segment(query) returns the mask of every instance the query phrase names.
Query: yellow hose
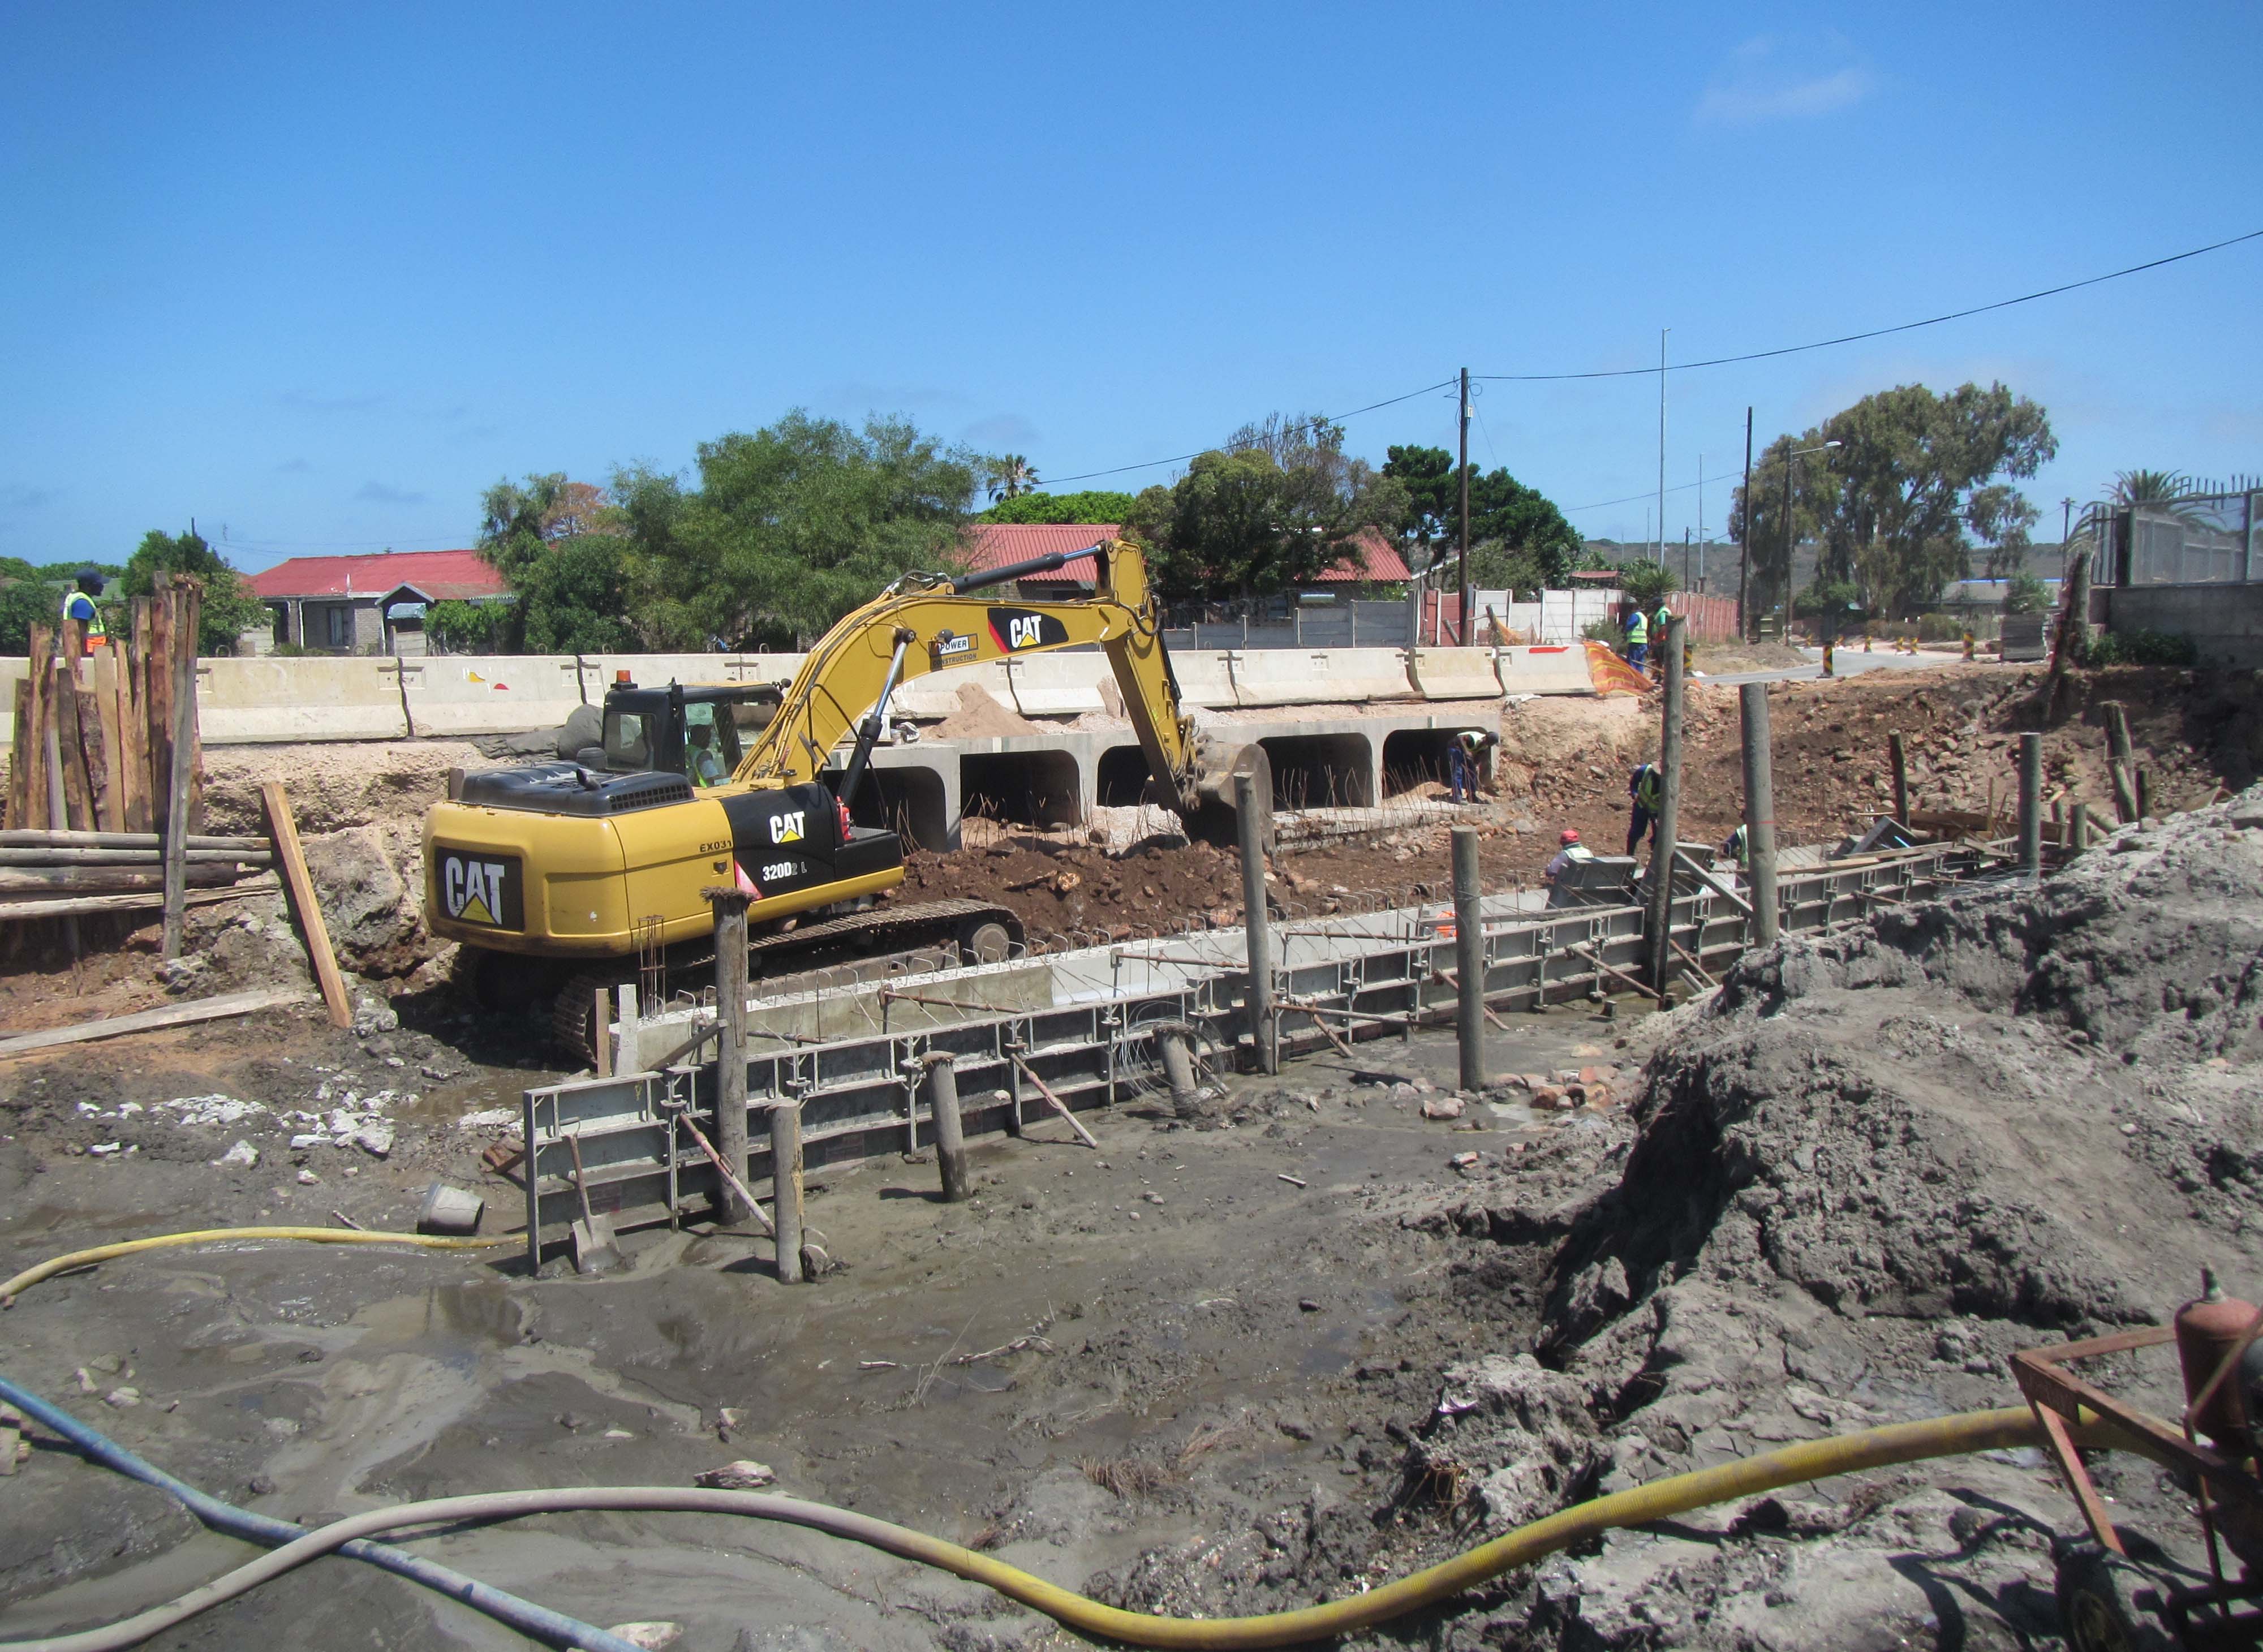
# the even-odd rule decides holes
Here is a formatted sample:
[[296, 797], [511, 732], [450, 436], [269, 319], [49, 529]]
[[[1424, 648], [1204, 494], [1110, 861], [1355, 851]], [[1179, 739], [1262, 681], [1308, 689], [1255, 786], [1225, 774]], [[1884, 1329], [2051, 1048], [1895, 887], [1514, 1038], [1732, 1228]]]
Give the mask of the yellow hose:
[[14, 1298], [26, 1288], [64, 1272], [151, 1250], [249, 1240], [293, 1240], [331, 1244], [387, 1243], [443, 1250], [476, 1249], [523, 1242], [514, 1236], [449, 1237], [358, 1229], [306, 1227], [250, 1227], [181, 1232], [95, 1247], [57, 1257], [23, 1271], [0, 1285], [0, 1308], [13, 1307]]

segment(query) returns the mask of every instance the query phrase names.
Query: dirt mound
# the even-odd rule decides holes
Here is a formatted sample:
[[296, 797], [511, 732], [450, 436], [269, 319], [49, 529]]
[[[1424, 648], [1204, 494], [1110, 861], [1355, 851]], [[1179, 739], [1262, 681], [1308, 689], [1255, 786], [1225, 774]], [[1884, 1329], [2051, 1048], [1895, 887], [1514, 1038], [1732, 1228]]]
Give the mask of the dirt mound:
[[945, 738], [980, 738], [1035, 735], [1046, 730], [998, 701], [977, 683], [963, 684], [957, 692], [958, 709], [934, 728], [932, 734]]

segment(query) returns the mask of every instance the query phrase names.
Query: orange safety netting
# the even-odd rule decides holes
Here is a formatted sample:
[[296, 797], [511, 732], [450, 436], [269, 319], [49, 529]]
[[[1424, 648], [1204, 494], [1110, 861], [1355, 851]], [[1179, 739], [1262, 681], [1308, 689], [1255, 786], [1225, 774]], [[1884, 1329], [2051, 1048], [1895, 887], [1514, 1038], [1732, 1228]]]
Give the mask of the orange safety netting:
[[1654, 685], [1606, 644], [1594, 640], [1585, 641], [1592, 682], [1597, 694], [1626, 693], [1642, 695], [1650, 692]]

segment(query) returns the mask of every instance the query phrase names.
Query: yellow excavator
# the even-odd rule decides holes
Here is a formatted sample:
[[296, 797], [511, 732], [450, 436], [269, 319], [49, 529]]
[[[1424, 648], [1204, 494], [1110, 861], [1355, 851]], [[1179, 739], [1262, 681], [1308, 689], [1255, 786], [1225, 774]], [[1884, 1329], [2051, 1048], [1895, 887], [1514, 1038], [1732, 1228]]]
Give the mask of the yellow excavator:
[[[1141, 551], [1120, 540], [972, 574], [910, 574], [833, 626], [788, 685], [612, 685], [603, 706], [601, 743], [567, 760], [466, 773], [457, 795], [428, 811], [423, 837], [427, 917], [435, 934], [463, 943], [481, 1002], [494, 1009], [549, 1007], [558, 1037], [577, 1054], [593, 1048], [595, 991], [657, 967], [664, 993], [712, 981], [713, 928], [707, 888], [734, 884], [749, 894], [750, 978], [851, 967], [850, 974], [873, 974], [942, 952], [965, 961], [997, 961], [1024, 939], [1010, 909], [974, 900], [901, 905], [878, 898], [904, 879], [902, 843], [895, 831], [850, 823], [893, 694], [909, 677], [961, 666], [1095, 643], [1105, 651], [1150, 770], [1149, 796], [1191, 822], [1232, 809], [1235, 773], [1250, 773], [1269, 822], [1269, 771], [1258, 747], [1220, 747], [1198, 735], [1182, 706]], [[972, 592], [1050, 572], [1086, 555], [1096, 561], [1095, 591], [1088, 600], [1001, 602]], [[837, 767], [835, 750], [854, 729], [854, 742]]]

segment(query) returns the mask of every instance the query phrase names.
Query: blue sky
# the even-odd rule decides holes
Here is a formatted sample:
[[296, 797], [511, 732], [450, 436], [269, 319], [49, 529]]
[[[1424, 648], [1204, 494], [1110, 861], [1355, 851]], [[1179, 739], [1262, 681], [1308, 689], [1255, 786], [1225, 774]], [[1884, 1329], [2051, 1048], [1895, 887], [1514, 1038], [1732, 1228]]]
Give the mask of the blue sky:
[[[1663, 326], [1681, 360], [1797, 343], [1982, 303], [2263, 227], [2254, 78], [2263, 13], [2255, 4], [1413, 7], [82, 6], [1, 5], [0, 555], [121, 559], [145, 528], [197, 522], [249, 569], [296, 552], [468, 544], [484, 485], [536, 469], [601, 481], [620, 462], [689, 467], [699, 442], [802, 406], [831, 416], [900, 411], [950, 440], [1028, 453], [1047, 481], [1198, 449], [1268, 410], [1340, 412], [1450, 376], [1651, 365]], [[2092, 498], [2118, 467], [2263, 471], [2262, 241], [1995, 315], [1830, 351], [1674, 376], [1669, 390], [1667, 536], [1697, 524], [1696, 475], [1738, 467], [1748, 402], [1761, 441], [1895, 382], [2001, 379], [2050, 409], [2062, 453], [2031, 487], [2056, 537], [2060, 497]], [[1471, 450], [1576, 508], [1655, 487], [1658, 381], [1488, 386]], [[1451, 440], [1453, 406], [1442, 392], [1350, 420], [1355, 448]], [[1574, 516], [1592, 535], [1642, 537], [1640, 499]], [[1719, 528], [1724, 483], [1703, 489], [1707, 526]], [[1082, 485], [1168, 480], [1165, 466]]]

